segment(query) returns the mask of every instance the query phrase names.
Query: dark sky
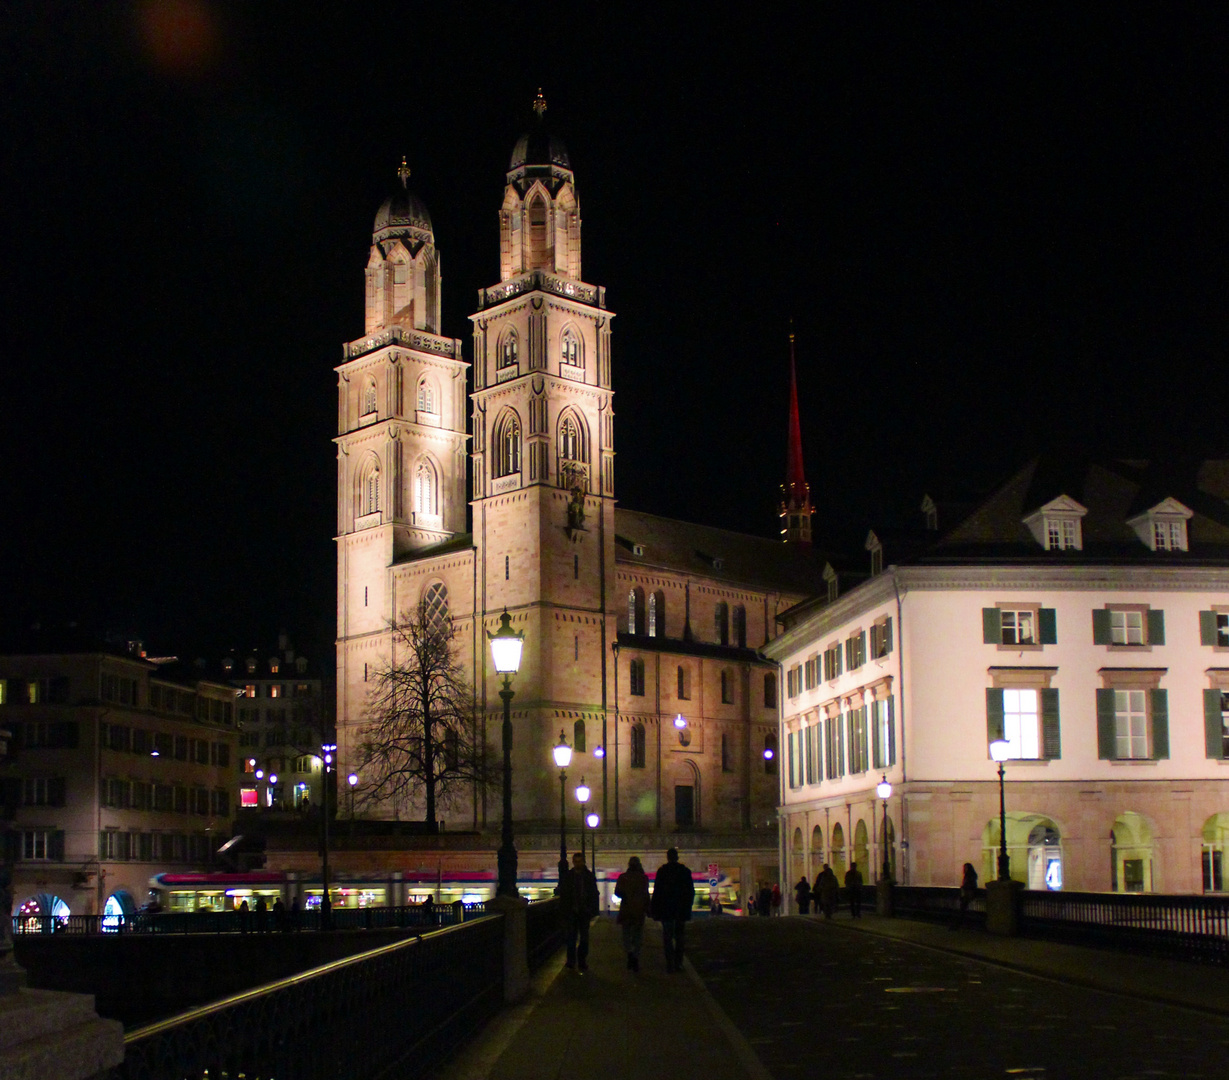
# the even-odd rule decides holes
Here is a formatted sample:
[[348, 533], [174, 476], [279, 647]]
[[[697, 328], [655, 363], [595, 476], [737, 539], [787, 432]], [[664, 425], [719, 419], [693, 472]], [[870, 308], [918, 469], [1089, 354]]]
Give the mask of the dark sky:
[[372, 220], [406, 153], [442, 252], [445, 332], [466, 341], [477, 288], [497, 280], [497, 214], [508, 156], [539, 84], [575, 167], [584, 220], [584, 278], [605, 285], [615, 321], [617, 492], [629, 507], [772, 536], [785, 459], [788, 317], [795, 318], [806, 459], [822, 539], [859, 545], [867, 527], [911, 520], [922, 496], [976, 492], [1040, 449], [1068, 445], [1126, 454], [1225, 452], [1229, 9], [1221, 5], [880, 5], [742, 6], [742, 18], [717, 21], [708, 7], [546, 5], [81, 4], [44, 1], [0, 7], [0, 350], [7, 376], [0, 398], [0, 626], [66, 621], [144, 634], [157, 651], [249, 646], [286, 626], [303, 642], [329, 642], [334, 614], [335, 374], [342, 342], [362, 334], [363, 275]]

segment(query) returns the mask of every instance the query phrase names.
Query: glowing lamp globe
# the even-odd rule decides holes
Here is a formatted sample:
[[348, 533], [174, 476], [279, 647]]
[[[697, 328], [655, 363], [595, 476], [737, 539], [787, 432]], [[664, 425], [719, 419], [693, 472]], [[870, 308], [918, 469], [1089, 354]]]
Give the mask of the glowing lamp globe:
[[878, 796], [881, 800], [886, 802], [890, 798], [892, 791], [892, 785], [886, 779], [886, 774], [877, 786], [876, 791]]
[[604, 758], [605, 754], [604, 746], [599, 746], [595, 747], [593, 752], [593, 756], [598, 759]]
[[586, 817], [586, 822], [591, 829], [596, 829], [600, 822], [600, 817], [597, 813], [591, 812]]
[[772, 760], [775, 755], [773, 749], [770, 747], [766, 747], [763, 752], [763, 756], [766, 761]]
[[576, 797], [580, 803], [585, 803], [589, 800], [591, 792], [589, 786], [582, 780], [575, 790]]
[[676, 729], [683, 730], [687, 725], [687, 721], [681, 714], [677, 714], [673, 722]]
[[264, 777], [264, 771], [260, 769], [255, 770], [255, 777], [259, 780]]
[[1009, 759], [1010, 755], [1010, 742], [1001, 739], [991, 742], [989, 748], [991, 757], [995, 762], [1002, 763]]
[[554, 747], [552, 751], [555, 763], [559, 768], [563, 769], [567, 767], [570, 763], [572, 755], [572, 748], [566, 743], [563, 732], [561, 731], [559, 744]]
[[352, 788], [357, 785], [359, 781], [359, 776], [355, 773], [350, 773], [347, 778], [347, 782]]
[[511, 627], [510, 617], [506, 609], [501, 616], [500, 626], [497, 631], [487, 633], [495, 668], [498, 673], [504, 675], [515, 674], [519, 669], [523, 645], [524, 633], [514, 631]]
[[269, 783], [272, 785], [277, 783], [277, 778], [276, 774], [269, 774]]

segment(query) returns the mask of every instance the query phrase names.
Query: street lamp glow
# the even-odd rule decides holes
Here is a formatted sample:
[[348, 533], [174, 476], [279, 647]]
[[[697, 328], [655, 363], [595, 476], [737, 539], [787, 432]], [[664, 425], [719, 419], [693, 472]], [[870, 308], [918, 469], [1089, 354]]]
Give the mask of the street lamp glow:
[[499, 629], [494, 632], [487, 632], [495, 668], [499, 674], [510, 675], [518, 672], [520, 663], [525, 633], [514, 631], [511, 627], [511, 619], [506, 609], [502, 614]]
[[357, 774], [352, 772], [347, 776], [347, 781], [351, 788], [355, 787], [359, 783], [359, 778]]
[[593, 752], [593, 756], [598, 759], [604, 758], [605, 755], [605, 751], [604, 747], [599, 745], [595, 748]]
[[890, 798], [892, 790], [892, 785], [886, 779], [886, 775], [877, 786], [876, 791], [879, 798], [884, 801]]
[[594, 812], [590, 812], [586, 817], [586, 822], [591, 829], [596, 829], [600, 822], [600, 816]]
[[269, 774], [269, 781], [270, 785], [277, 784], [277, 778], [276, 774]]
[[255, 772], [255, 776], [257, 780], [263, 779], [264, 775], [264, 771], [258, 768]]
[[574, 791], [579, 802], [585, 803], [589, 800], [591, 792], [589, 787], [582, 778], [581, 782]]
[[989, 749], [991, 757], [995, 762], [1004, 762], [1009, 759], [1011, 746], [1008, 741], [1000, 739], [990, 743]]
[[763, 756], [766, 761], [771, 761], [774, 756], [774, 750], [770, 747], [766, 747], [763, 752]]
[[677, 714], [673, 722], [676, 729], [682, 730], [687, 727], [687, 721], [681, 714]]
[[572, 748], [567, 744], [562, 731], [561, 732], [559, 744], [554, 747], [552, 752], [556, 766], [562, 769], [566, 768], [570, 763], [572, 755]]

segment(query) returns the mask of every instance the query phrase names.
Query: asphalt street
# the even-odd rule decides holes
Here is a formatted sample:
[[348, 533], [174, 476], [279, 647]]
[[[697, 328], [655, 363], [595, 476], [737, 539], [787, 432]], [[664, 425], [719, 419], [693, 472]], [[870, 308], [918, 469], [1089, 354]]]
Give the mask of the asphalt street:
[[1159, 1077], [1229, 1079], [1229, 1025], [1225, 1018], [1030, 976], [981, 961], [854, 930], [811, 918], [719, 918], [694, 921], [689, 927], [688, 954], [700, 978], [776, 1080], [895, 1080], [927, 1077], [964, 1078], [1008, 1077], [1017, 1080], [1155, 1080]]

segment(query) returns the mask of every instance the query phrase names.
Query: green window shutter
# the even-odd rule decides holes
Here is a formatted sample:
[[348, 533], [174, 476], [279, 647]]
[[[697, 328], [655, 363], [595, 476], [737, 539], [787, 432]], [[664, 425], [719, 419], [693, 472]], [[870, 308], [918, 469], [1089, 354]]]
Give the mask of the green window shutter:
[[890, 766], [895, 764], [896, 760], [895, 745], [894, 710], [894, 696], [889, 696], [886, 701], [887, 719], [886, 725], [888, 738], [887, 755], [887, 759], [886, 764]]
[[1214, 646], [1217, 642], [1217, 623], [1215, 611], [1199, 611], [1200, 642], [1201, 646]]
[[1153, 752], [1152, 757], [1157, 760], [1168, 759], [1170, 755], [1169, 740], [1167, 690], [1161, 689], [1150, 690], [1150, 699], [1152, 715], [1152, 736]]
[[1147, 612], [1147, 621], [1148, 645], [1165, 645], [1164, 614], [1163, 610], [1153, 609]]
[[986, 688], [987, 739], [987, 744], [1004, 738], [1004, 691], [1000, 688]]
[[871, 735], [873, 768], [879, 769], [884, 767], [884, 759], [881, 745], [880, 730], [881, 725], [880, 721], [881, 711], [885, 706], [885, 701], [880, 700], [872, 702], [871, 708]]
[[1056, 617], [1056, 609], [1042, 607], [1039, 612], [1039, 625], [1040, 645], [1057, 644]]
[[1096, 699], [1098, 758], [1104, 760], [1115, 760], [1116, 754], [1115, 698], [1113, 689], [1096, 689]]
[[885, 655], [890, 654], [893, 648], [893, 620], [889, 617], [883, 625], [882, 632], [884, 636], [884, 643], [883, 647]]
[[1042, 755], [1046, 760], [1061, 759], [1061, 741], [1059, 711], [1059, 690], [1054, 688], [1047, 688], [1039, 690], [1042, 724]]
[[1221, 691], [1217, 689], [1203, 689], [1206, 757], [1212, 759], [1223, 759], [1224, 755], [1223, 723], [1221, 707]]
[[834, 649], [835, 671], [835, 676], [840, 676], [842, 673], [842, 649], [840, 643], [837, 643]]
[[838, 721], [836, 729], [837, 738], [836, 741], [836, 769], [838, 777], [845, 775], [845, 757], [844, 734], [843, 725]]
[[999, 608], [982, 608], [983, 630], [983, 642], [987, 644], [1001, 644], [1001, 618]]
[[65, 844], [65, 833], [61, 830], [54, 830], [48, 839], [48, 858], [53, 861], [61, 862], [64, 861]]
[[1093, 638], [1094, 644], [1103, 645], [1108, 645], [1112, 643], [1111, 614], [1109, 610], [1102, 608], [1092, 610]]

